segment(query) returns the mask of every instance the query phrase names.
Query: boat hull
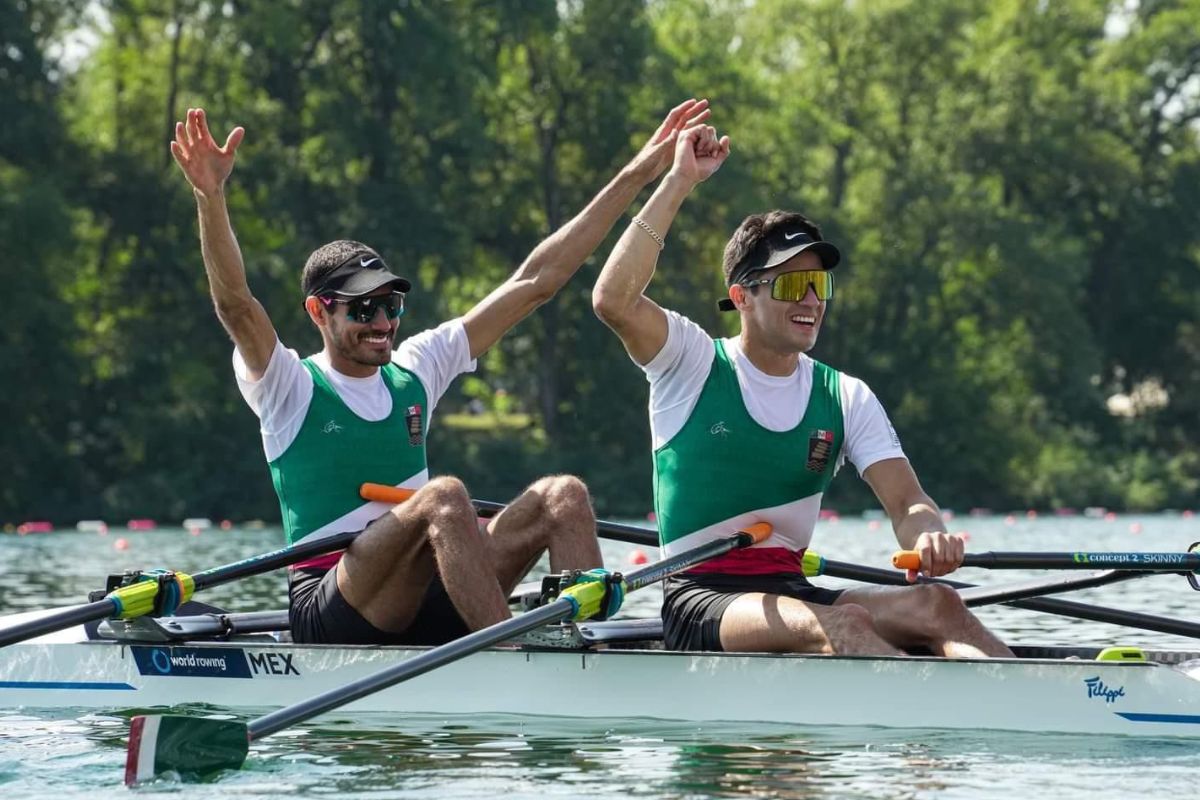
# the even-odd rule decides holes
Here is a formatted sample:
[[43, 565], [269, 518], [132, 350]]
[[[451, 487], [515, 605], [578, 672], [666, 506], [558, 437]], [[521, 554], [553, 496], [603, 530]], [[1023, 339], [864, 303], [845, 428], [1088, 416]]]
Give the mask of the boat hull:
[[[1034, 659], [863, 658], [831, 656], [664, 652], [658, 649], [544, 650], [500, 648], [481, 652], [349, 705], [346, 711], [436, 714], [513, 714], [614, 718], [637, 717], [692, 721], [771, 722], [808, 726], [859, 725], [905, 728], [955, 728], [1145, 736], [1200, 736], [1200, 679], [1166, 664]], [[141, 645], [92, 640], [72, 643], [24, 643], [0, 649], [0, 708], [142, 709], [200, 703], [233, 709], [264, 710], [298, 702], [419, 654], [425, 648], [309, 646], [263, 642]]]

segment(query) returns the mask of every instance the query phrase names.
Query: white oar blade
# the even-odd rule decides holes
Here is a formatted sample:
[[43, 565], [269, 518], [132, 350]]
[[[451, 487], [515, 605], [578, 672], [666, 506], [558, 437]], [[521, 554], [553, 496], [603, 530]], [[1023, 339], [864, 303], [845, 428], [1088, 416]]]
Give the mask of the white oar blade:
[[240, 768], [248, 753], [249, 737], [246, 725], [238, 721], [208, 719], [175, 715], [144, 715], [132, 719], [126, 762], [125, 784], [131, 786], [170, 772], [185, 778], [201, 778], [221, 770]]

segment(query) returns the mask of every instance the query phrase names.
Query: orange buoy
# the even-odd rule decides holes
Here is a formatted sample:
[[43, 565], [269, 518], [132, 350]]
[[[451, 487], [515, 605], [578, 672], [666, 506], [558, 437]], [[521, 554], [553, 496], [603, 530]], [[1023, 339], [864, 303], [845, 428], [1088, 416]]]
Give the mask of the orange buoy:
[[633, 565], [639, 565], [648, 563], [648, 558], [642, 550], [638, 549], [633, 549], [628, 555], [628, 562]]

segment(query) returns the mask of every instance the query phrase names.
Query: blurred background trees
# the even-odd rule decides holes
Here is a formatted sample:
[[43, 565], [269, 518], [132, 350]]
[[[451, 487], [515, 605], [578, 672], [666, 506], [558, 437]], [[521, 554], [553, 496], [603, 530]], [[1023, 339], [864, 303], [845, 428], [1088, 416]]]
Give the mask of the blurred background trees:
[[[235, 124], [248, 128], [229, 196], [250, 279], [288, 345], [309, 353], [320, 345], [300, 306], [299, 272], [308, 251], [334, 237], [366, 240], [417, 282], [403, 326], [412, 331], [466, 311], [602, 186], [682, 97], [708, 97], [734, 151], [729, 163], [689, 201], [672, 231], [651, 291], [658, 300], [725, 334], [735, 321], [716, 314], [723, 242], [744, 215], [777, 206], [805, 211], [844, 249], [837, 296], [814, 356], [867, 380], [885, 404], [928, 491], [947, 507], [1195, 507], [1200, 468], [1200, 1], [878, 0], [405, 0], [0, 0], [0, 273], [8, 298], [0, 363], [6, 430], [0, 441], [0, 519], [154, 516], [278, 517], [253, 418], [238, 396], [230, 370], [231, 346], [212, 313], [196, 238], [193, 201], [167, 150], [174, 119], [202, 104], [221, 138]], [[432, 437], [432, 471], [461, 474], [477, 497], [503, 500], [540, 474], [568, 470], [586, 478], [603, 514], [642, 514], [651, 504], [645, 379], [590, 311], [590, 289], [610, 241], [556, 300], [524, 323], [442, 401]], [[829, 502], [848, 510], [872, 504], [864, 484], [843, 477]]]

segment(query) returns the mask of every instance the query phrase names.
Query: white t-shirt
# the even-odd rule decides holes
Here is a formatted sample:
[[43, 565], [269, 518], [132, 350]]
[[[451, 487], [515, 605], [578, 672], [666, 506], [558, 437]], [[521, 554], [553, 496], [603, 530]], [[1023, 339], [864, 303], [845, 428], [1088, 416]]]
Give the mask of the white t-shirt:
[[[286, 348], [278, 340], [263, 375], [258, 381], [251, 380], [241, 353], [234, 349], [233, 364], [239, 388], [247, 403], [259, 418], [264, 451], [268, 461], [273, 461], [284, 453], [299, 433], [313, 395], [313, 379], [295, 350]], [[476, 369], [476, 361], [470, 358], [469, 342], [462, 319], [456, 318], [404, 340], [392, 354], [392, 362], [416, 374], [426, 390], [430, 424], [436, 404], [456, 376]], [[346, 376], [332, 368], [324, 352], [313, 355], [313, 361], [321, 370], [339, 396], [355, 414], [367, 421], [380, 421], [392, 412], [392, 398], [380, 373], [364, 378]]]
[[[713, 338], [697, 324], [674, 311], [668, 311], [668, 336], [662, 350], [643, 367], [650, 385], [651, 430], [654, 451], [668, 442], [682, 429], [698, 400], [716, 358]], [[781, 432], [791, 430], [798, 425], [808, 404], [812, 388], [813, 360], [802, 354], [796, 370], [786, 377], [768, 375], [755, 367], [742, 351], [739, 337], [723, 339], [725, 350], [733, 364], [744, 403], [751, 417], [766, 429]], [[884, 459], [905, 457], [897, 435], [880, 403], [868, 386], [859, 379], [842, 374], [839, 381], [845, 436], [841, 459], [848, 459], [860, 474], [873, 464]]]

